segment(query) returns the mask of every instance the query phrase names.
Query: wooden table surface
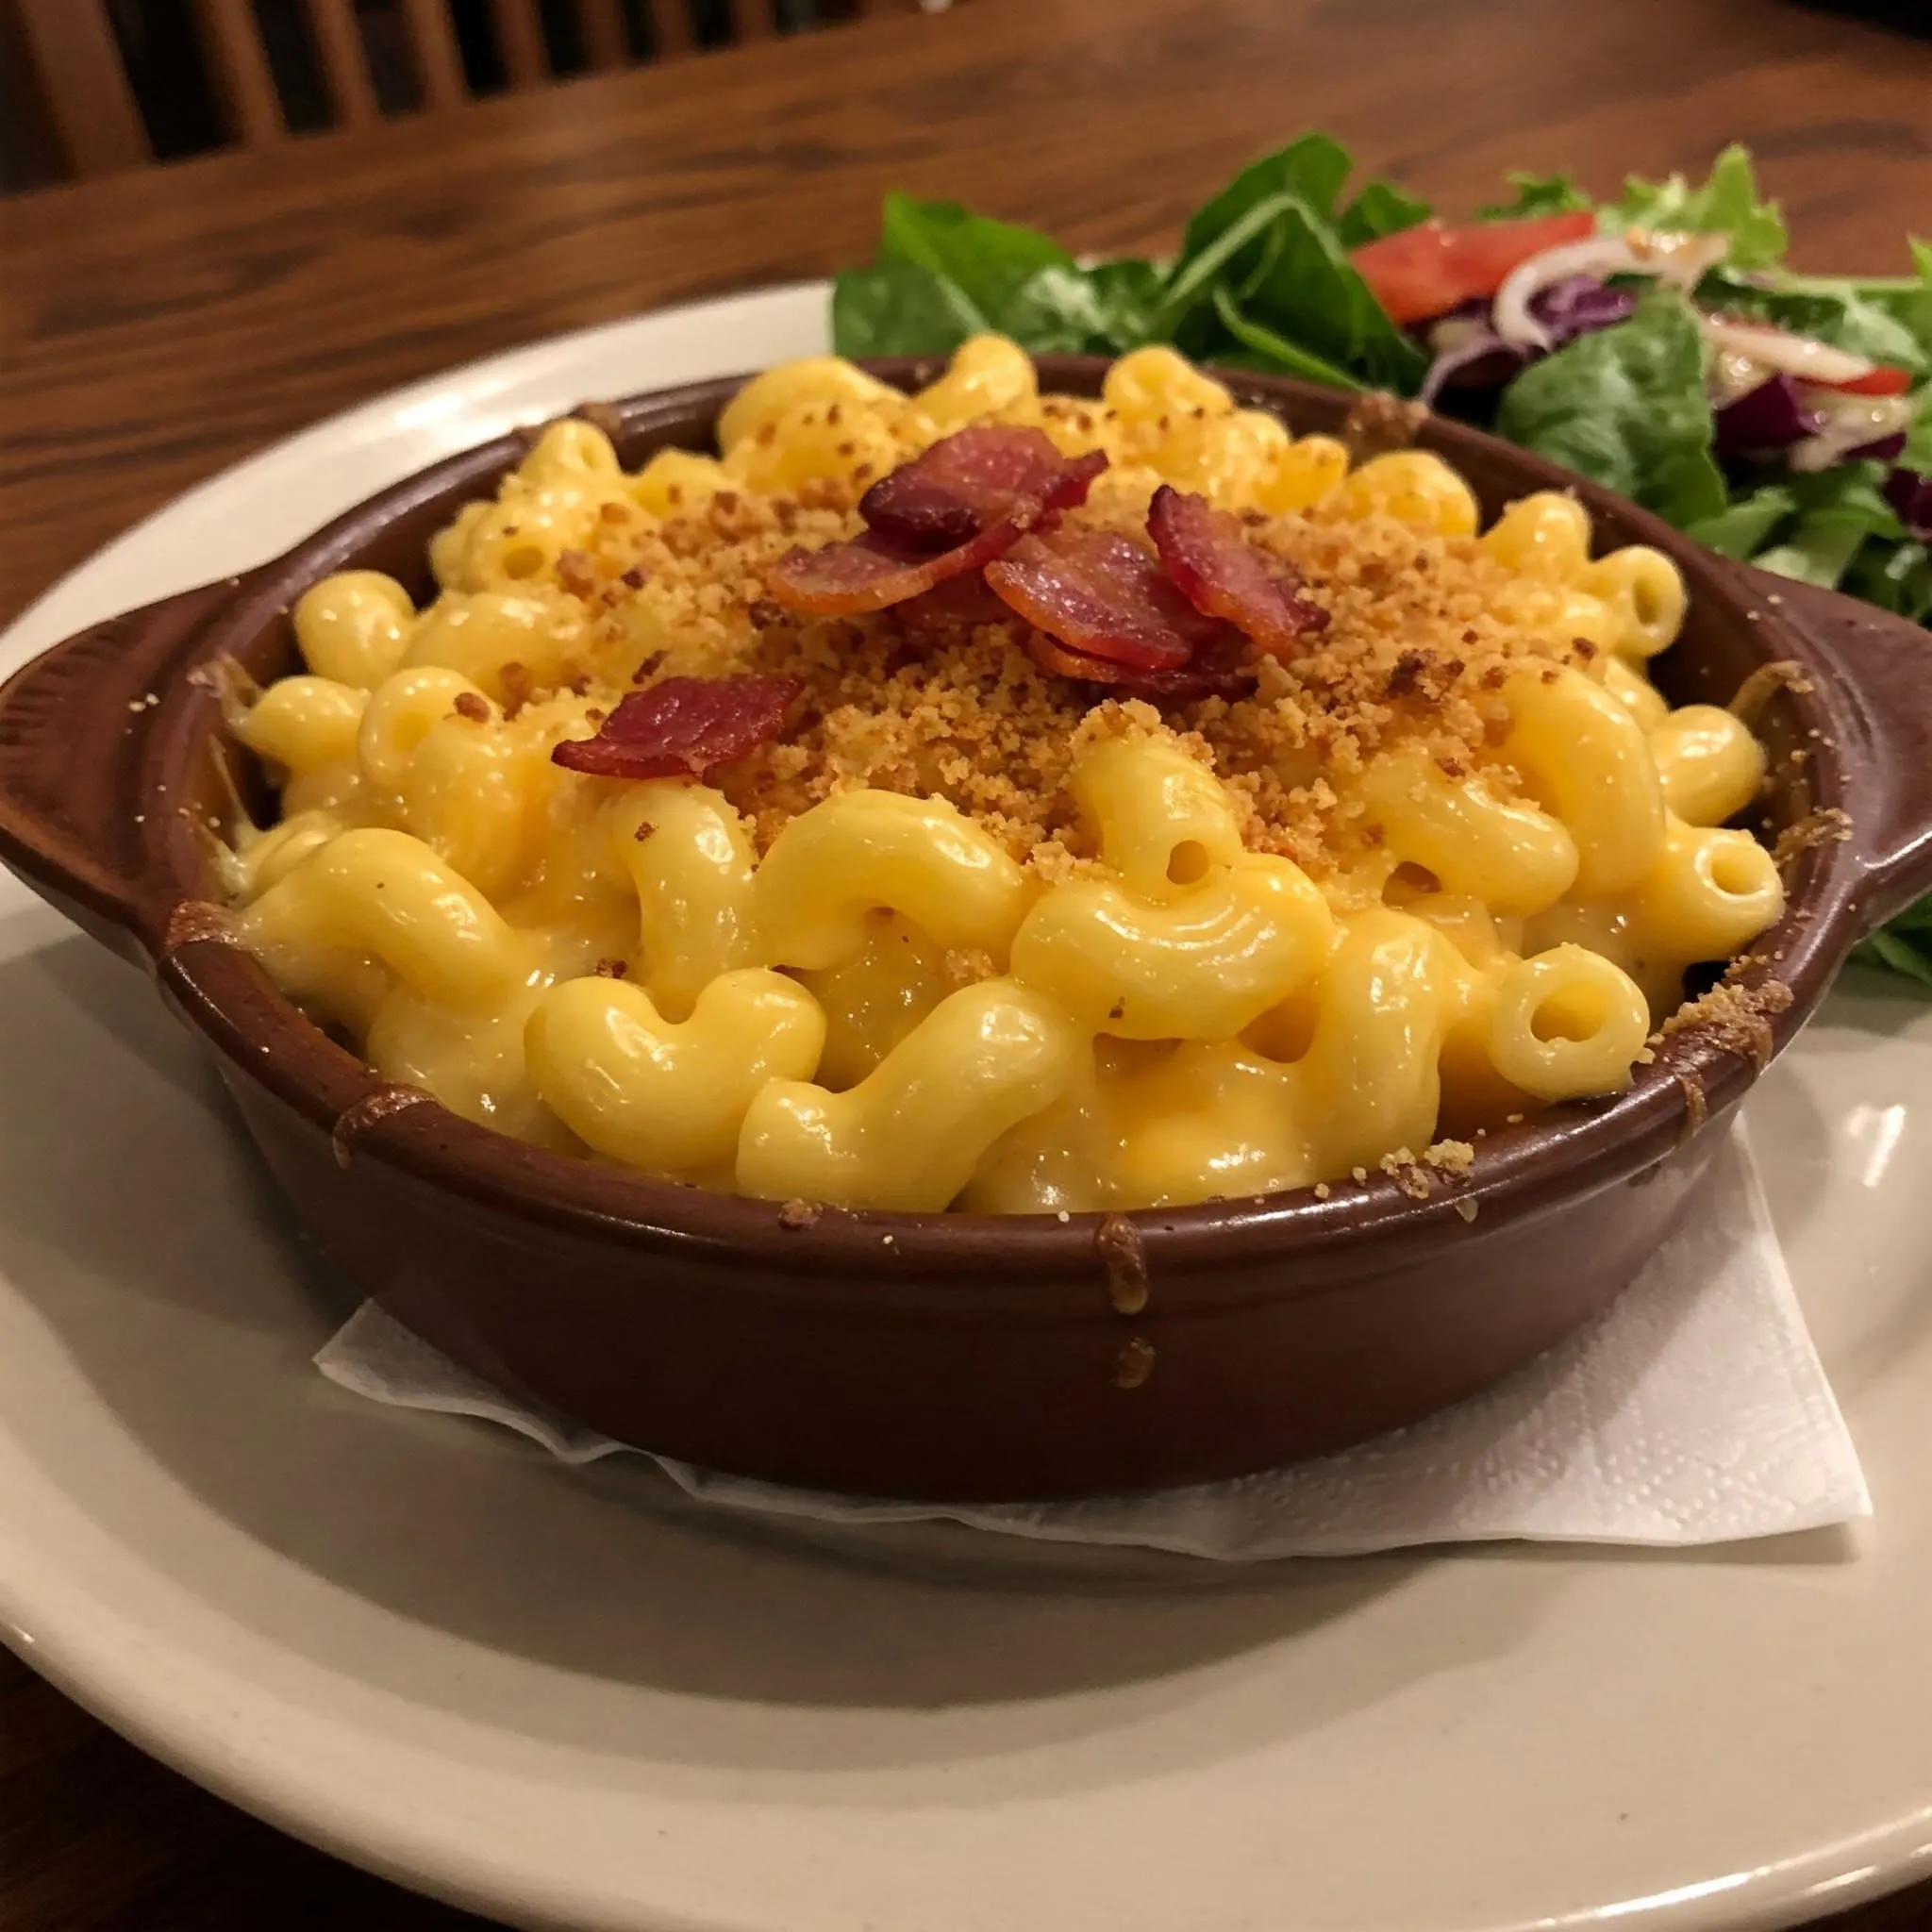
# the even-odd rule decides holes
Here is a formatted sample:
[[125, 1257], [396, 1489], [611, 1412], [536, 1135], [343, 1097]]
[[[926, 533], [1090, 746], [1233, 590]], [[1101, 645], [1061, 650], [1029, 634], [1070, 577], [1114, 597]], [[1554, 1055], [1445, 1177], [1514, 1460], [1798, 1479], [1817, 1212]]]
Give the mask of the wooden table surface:
[[[1748, 141], [1792, 222], [1804, 265], [1896, 273], [1907, 226], [1932, 229], [1932, 47], [1775, 0], [965, 0], [951, 15], [897, 18], [494, 102], [436, 118], [187, 163], [0, 204], [0, 625], [123, 526], [223, 466], [325, 414], [452, 363], [647, 307], [825, 271], [869, 251], [884, 189], [947, 195], [1050, 228], [1078, 248], [1153, 248], [1172, 242], [1185, 212], [1248, 155], [1309, 124], [1333, 129], [1361, 157], [1452, 208], [1486, 198], [1507, 167], [1570, 168], [1601, 192], [1629, 170], [1699, 169], [1724, 140]], [[299, 1932], [308, 1927], [411, 1932], [479, 1924], [352, 1872], [270, 1831], [157, 1767], [0, 1655], [0, 1925], [9, 1932]], [[1932, 1887], [1846, 1915], [1863, 1932], [1932, 1925]]]

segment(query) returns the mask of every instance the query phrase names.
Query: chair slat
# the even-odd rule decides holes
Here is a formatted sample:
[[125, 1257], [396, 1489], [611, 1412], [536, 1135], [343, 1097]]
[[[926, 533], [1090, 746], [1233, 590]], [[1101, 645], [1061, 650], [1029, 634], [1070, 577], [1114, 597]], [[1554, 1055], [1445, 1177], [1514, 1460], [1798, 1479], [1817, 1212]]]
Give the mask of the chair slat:
[[448, 0], [402, 0], [403, 17], [425, 107], [437, 108], [457, 106], [469, 97], [458, 44], [451, 22]]
[[630, 50], [621, 0], [578, 0], [578, 14], [591, 64], [593, 70], [603, 72], [619, 70], [630, 64]]
[[768, 40], [774, 37], [776, 31], [773, 0], [731, 0], [735, 41], [741, 43]]
[[248, 0], [195, 0], [195, 15], [208, 54], [216, 92], [232, 131], [245, 145], [267, 145], [286, 139], [287, 127], [278, 95]]
[[65, 165], [77, 176], [86, 178], [142, 164], [152, 158], [152, 150], [103, 0], [18, 0], [18, 18], [28, 59]]
[[498, 44], [509, 87], [519, 91], [541, 85], [548, 78], [547, 49], [535, 0], [493, 0], [492, 10]]
[[353, 0], [308, 0], [309, 19], [336, 124], [348, 128], [374, 125], [381, 116], [370, 74], [361, 31], [357, 21]]
[[693, 52], [695, 45], [689, 0], [649, 0], [648, 9], [653, 25], [656, 55], [659, 60], [680, 58]]

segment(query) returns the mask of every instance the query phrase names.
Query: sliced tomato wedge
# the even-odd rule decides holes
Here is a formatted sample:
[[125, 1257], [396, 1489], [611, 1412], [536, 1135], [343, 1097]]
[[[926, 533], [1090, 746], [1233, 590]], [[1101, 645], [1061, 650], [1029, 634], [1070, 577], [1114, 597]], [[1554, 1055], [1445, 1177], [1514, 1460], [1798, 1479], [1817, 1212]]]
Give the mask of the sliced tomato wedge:
[[1874, 364], [1871, 370], [1860, 375], [1832, 383], [1816, 383], [1816, 387], [1826, 388], [1844, 393], [1880, 397], [1905, 394], [1909, 389], [1912, 380], [1907, 371], [1891, 365]]
[[1568, 242], [1583, 240], [1595, 231], [1595, 215], [1584, 210], [1546, 217], [1451, 226], [1432, 221], [1368, 243], [1352, 252], [1351, 261], [1392, 320], [1401, 326], [1439, 316], [1472, 299], [1493, 295], [1512, 270], [1534, 256]]

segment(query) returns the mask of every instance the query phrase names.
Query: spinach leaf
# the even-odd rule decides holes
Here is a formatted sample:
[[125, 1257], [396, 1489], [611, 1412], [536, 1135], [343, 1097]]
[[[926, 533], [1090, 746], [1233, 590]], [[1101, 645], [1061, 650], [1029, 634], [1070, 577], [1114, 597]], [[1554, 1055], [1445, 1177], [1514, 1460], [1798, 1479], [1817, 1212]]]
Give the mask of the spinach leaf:
[[886, 196], [878, 261], [913, 263], [950, 282], [981, 319], [981, 326], [993, 327], [1022, 285], [1043, 268], [1074, 268], [1073, 258], [1056, 242], [1039, 231], [974, 214], [951, 201], [923, 201], [893, 192]]
[[1371, 385], [1413, 394], [1430, 365], [1427, 354], [1394, 324], [1348, 258], [1334, 231], [1305, 205], [1292, 201], [1276, 212], [1271, 225], [1270, 250], [1262, 268], [1245, 286], [1235, 289], [1243, 313], [1254, 323]]
[[1348, 151], [1326, 135], [1311, 133], [1247, 165], [1229, 185], [1202, 207], [1190, 221], [1176, 265], [1176, 274], [1244, 219], [1259, 204], [1284, 195], [1298, 199], [1324, 223], [1332, 220], [1335, 201], [1354, 164]]
[[833, 351], [847, 358], [948, 353], [986, 325], [983, 317], [954, 282], [916, 264], [895, 260], [841, 273], [835, 279], [832, 301]]
[[1040, 232], [972, 214], [951, 202], [920, 202], [900, 193], [887, 196], [879, 257], [871, 268], [844, 272], [834, 282], [833, 346], [844, 356], [945, 353], [976, 332], [1006, 333], [1033, 353], [1117, 353], [1151, 340], [1163, 279], [1151, 263], [1128, 258], [1083, 269], [1057, 243]]
[[1587, 210], [1593, 205], [1566, 172], [1545, 176], [1524, 171], [1512, 171], [1505, 177], [1517, 193], [1513, 202], [1488, 205], [1476, 210], [1478, 221], [1516, 220]]
[[1739, 269], [1764, 268], [1778, 262], [1788, 246], [1787, 231], [1777, 203], [1759, 200], [1747, 150], [1734, 143], [1720, 154], [1705, 185], [1692, 189], [1679, 174], [1655, 183], [1633, 175], [1626, 179], [1624, 197], [1601, 210], [1599, 226], [1608, 233], [1632, 225], [1707, 232], [1723, 231], [1730, 237], [1730, 264]]
[[1713, 424], [1704, 384], [1704, 345], [1694, 313], [1680, 293], [1661, 286], [1645, 291], [1629, 321], [1579, 339], [1518, 375], [1503, 392], [1496, 424], [1498, 433], [1631, 497], [1680, 525], [1717, 516], [1726, 506], [1727, 492], [1712, 454]]
[[[1247, 353], [1241, 357], [1239, 365], [1270, 373], [1286, 373], [1341, 389], [1357, 389], [1361, 386], [1344, 370], [1246, 317], [1226, 289], [1216, 287], [1213, 297], [1216, 313], [1230, 337]], [[1236, 359], [1224, 350], [1212, 358], [1225, 366]]]
[[1336, 233], [1343, 247], [1351, 250], [1381, 238], [1407, 230], [1427, 220], [1432, 212], [1430, 206], [1380, 178], [1371, 180], [1336, 220]]
[[1148, 260], [1124, 258], [1096, 265], [1087, 273], [1100, 328], [1107, 344], [1118, 350], [1131, 349], [1154, 341], [1164, 279], [1162, 272]]

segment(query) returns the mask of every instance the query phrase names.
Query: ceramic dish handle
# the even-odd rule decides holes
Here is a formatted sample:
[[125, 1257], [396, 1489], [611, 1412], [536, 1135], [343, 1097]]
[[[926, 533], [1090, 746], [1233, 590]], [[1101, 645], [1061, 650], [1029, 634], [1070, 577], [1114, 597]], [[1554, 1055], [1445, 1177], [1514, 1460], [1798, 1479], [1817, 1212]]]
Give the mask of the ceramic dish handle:
[[1754, 571], [1744, 571], [1748, 591], [1807, 638], [1812, 661], [1834, 674], [1829, 698], [1846, 789], [1852, 845], [1863, 866], [1849, 908], [1859, 931], [1870, 931], [1932, 888], [1932, 633], [1911, 621], [1844, 595]]
[[31, 660], [0, 688], [0, 860], [90, 933], [130, 958], [150, 958], [170, 906], [149, 904], [152, 854], [165, 828], [148, 824], [143, 802], [154, 794], [149, 764], [162, 708], [187, 696], [175, 674], [196, 648], [204, 617], [235, 594], [234, 579], [195, 589], [90, 627]]

